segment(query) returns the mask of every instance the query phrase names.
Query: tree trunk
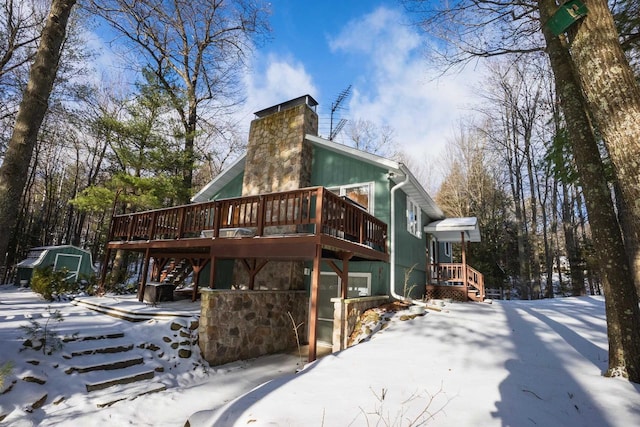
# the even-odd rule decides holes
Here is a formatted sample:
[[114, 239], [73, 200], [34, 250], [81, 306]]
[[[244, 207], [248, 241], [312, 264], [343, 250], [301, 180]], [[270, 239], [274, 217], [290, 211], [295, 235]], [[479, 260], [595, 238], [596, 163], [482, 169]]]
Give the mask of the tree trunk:
[[[562, 218], [562, 222], [565, 242], [565, 246], [569, 263], [571, 282], [571, 295], [576, 296], [584, 295], [584, 267], [582, 258], [580, 252], [574, 215], [577, 203], [573, 194], [574, 188], [570, 188], [563, 183]], [[581, 207], [578, 205], [578, 209]]]
[[619, 221], [623, 232], [625, 247], [633, 273], [637, 293], [640, 299], [640, 257], [637, 255], [640, 254], [640, 240], [632, 237], [636, 235], [634, 220], [636, 220], [632, 209], [628, 207], [622, 194], [622, 189], [617, 179], [614, 183], [614, 191]]
[[625, 230], [625, 245], [632, 259], [631, 266], [636, 284], [640, 283], [640, 122], [640, 87], [620, 45], [617, 30], [606, 0], [585, 0], [589, 13], [571, 33], [571, 54], [587, 100], [591, 114], [610, 155], [617, 181], [619, 182], [631, 227]]
[[[542, 25], [543, 32], [547, 45], [547, 49], [566, 121], [576, 165], [583, 186], [585, 201], [592, 229], [595, 250], [603, 276], [603, 283], [606, 304], [607, 328], [609, 343], [609, 365], [605, 376], [623, 376], [634, 382], [640, 382], [640, 330], [637, 326], [640, 322], [640, 312], [634, 284], [610, 193], [606, 183], [604, 169], [586, 111], [584, 100], [571, 64], [569, 53], [558, 37], [554, 37], [546, 26]], [[541, 21], [545, 23], [557, 8], [554, 0], [538, 0]], [[602, 71], [602, 79], [609, 73]]]
[[27, 85], [17, 114], [14, 128], [3, 163], [0, 167], [0, 261], [4, 261], [9, 241], [14, 230], [21, 197], [27, 177], [31, 156], [37, 139], [38, 133], [48, 107], [48, 101], [56, 75], [61, 52], [61, 47], [66, 34], [66, 28], [69, 16], [77, 0], [52, 0], [51, 9], [41, 35], [39, 47], [34, 58], [34, 62], [30, 70], [29, 81]]

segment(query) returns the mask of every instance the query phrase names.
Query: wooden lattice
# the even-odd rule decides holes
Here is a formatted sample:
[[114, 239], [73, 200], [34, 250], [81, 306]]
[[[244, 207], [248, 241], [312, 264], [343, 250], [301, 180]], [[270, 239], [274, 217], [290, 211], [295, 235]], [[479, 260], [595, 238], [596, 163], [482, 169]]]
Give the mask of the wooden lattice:
[[426, 290], [426, 299], [451, 299], [457, 301], [465, 302], [468, 300], [466, 291], [464, 287], [454, 286], [445, 286], [427, 285]]

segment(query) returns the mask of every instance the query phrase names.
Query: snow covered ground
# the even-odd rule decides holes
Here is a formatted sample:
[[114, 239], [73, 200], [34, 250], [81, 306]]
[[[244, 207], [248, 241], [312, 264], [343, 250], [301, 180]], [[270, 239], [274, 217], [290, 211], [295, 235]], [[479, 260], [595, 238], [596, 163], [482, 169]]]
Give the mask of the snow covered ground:
[[[355, 426], [379, 425], [398, 426], [421, 425], [444, 426], [640, 426], [640, 386], [621, 379], [604, 378], [600, 375], [607, 365], [607, 346], [604, 302], [600, 296], [533, 301], [497, 301], [492, 304], [447, 304], [442, 312], [428, 311], [425, 316], [401, 322], [402, 313], [396, 314], [389, 326], [368, 341], [345, 351], [325, 357], [295, 375], [297, 356], [276, 355], [214, 368], [207, 367], [195, 354], [183, 360], [169, 351], [172, 320], [129, 323], [65, 303], [51, 303], [51, 308], [59, 309], [65, 320], [56, 324], [60, 332], [71, 333], [78, 329], [124, 330], [139, 343], [155, 343], [160, 349], [145, 355], [148, 365], [160, 368], [154, 381], [164, 384], [167, 390], [120, 402], [101, 410], [79, 384], [80, 375], [66, 375], [61, 367], [71, 362], [57, 355], [45, 356], [32, 349], [22, 351], [21, 326], [28, 318], [46, 313], [47, 304], [29, 291], [3, 285], [0, 289], [0, 365], [10, 359], [14, 364], [13, 379], [24, 377], [26, 371], [35, 377], [46, 380], [47, 402], [39, 409], [29, 409], [26, 402], [17, 402], [18, 388], [0, 396], [0, 413], [13, 409], [4, 421], [5, 425], [182, 426], [188, 418], [191, 426]], [[38, 366], [28, 363], [38, 359]]]

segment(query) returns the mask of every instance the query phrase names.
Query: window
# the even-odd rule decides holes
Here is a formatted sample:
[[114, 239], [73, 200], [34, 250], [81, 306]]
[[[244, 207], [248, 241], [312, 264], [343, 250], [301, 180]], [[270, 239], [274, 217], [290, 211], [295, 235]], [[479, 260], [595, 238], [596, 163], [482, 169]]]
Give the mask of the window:
[[371, 181], [370, 183], [347, 185], [329, 188], [329, 190], [341, 196], [345, 196], [359, 204], [366, 210], [371, 213], [373, 213], [373, 184]]
[[407, 231], [416, 237], [421, 238], [421, 209], [414, 201], [407, 197]]
[[[349, 278], [347, 293], [347, 297], [350, 298], [362, 297], [371, 295], [371, 273], [358, 273], [354, 272], [348, 274]], [[329, 294], [331, 298], [340, 296], [341, 279], [334, 272], [321, 272], [321, 287], [318, 291], [322, 292], [324, 287]]]
[[452, 246], [451, 242], [445, 242], [444, 245], [444, 252], [445, 256], [450, 258], [452, 253]]

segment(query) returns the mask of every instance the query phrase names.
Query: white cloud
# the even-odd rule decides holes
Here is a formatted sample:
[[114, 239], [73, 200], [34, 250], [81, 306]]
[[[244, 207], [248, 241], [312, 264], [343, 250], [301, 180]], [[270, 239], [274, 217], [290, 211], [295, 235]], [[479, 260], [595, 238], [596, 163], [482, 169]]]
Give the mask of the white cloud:
[[350, 118], [363, 118], [378, 124], [387, 124], [395, 129], [396, 140], [406, 152], [435, 159], [439, 156], [447, 140], [460, 119], [469, 114], [468, 103], [472, 97], [470, 83], [476, 80], [474, 73], [468, 70], [456, 75], [437, 77], [437, 71], [430, 69], [423, 55], [424, 40], [415, 28], [408, 25], [404, 16], [398, 11], [379, 7], [373, 12], [347, 24], [330, 43], [332, 50], [344, 54], [358, 56], [362, 64], [362, 72], [353, 85], [353, 95], [350, 100], [349, 113]]
[[302, 63], [290, 57], [281, 57], [274, 54], [270, 54], [265, 57], [256, 57], [252, 72], [247, 74], [245, 78], [245, 84], [247, 92], [247, 100], [244, 113], [247, 127], [252, 113], [287, 100], [295, 98], [305, 94], [315, 95], [318, 91], [312, 80], [312, 76], [306, 71]]

